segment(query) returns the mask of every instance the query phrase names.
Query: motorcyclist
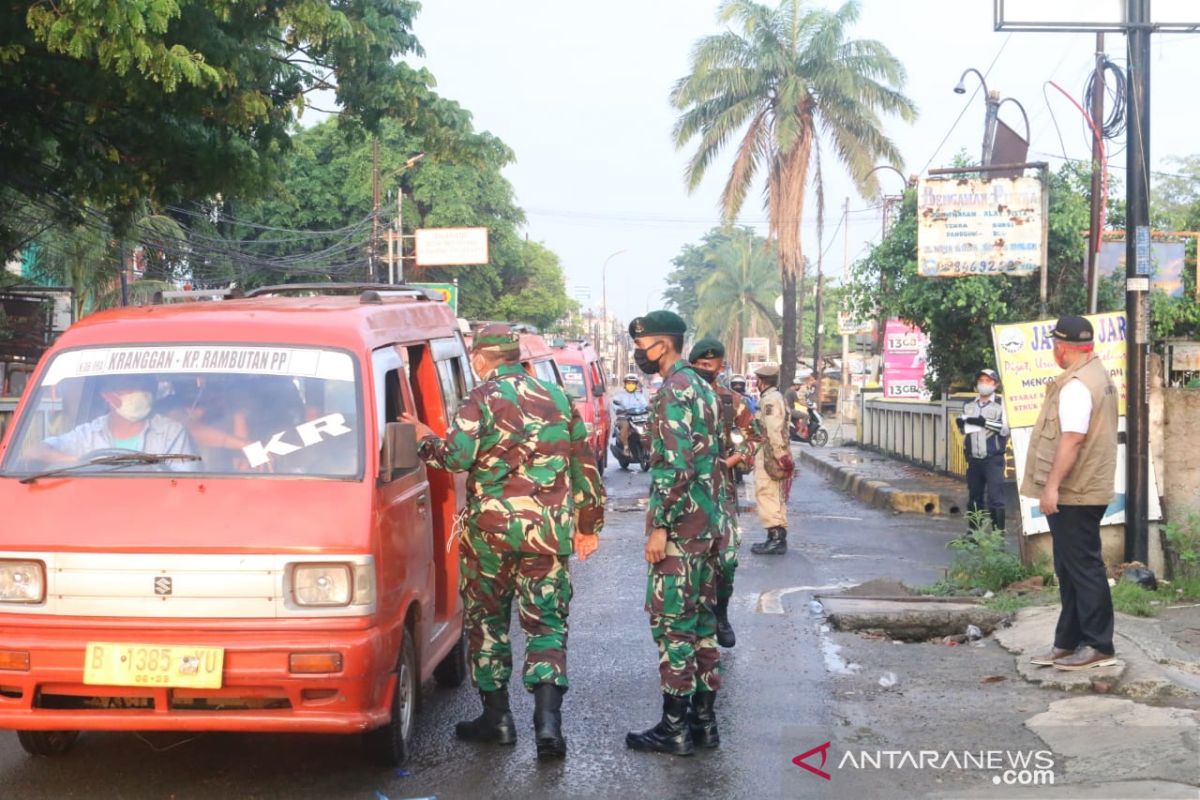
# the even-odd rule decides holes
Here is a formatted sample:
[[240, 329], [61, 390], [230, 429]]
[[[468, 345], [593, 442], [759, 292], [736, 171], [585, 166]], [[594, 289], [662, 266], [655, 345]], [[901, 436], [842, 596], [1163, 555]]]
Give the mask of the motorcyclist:
[[648, 413], [648, 398], [641, 388], [639, 376], [631, 372], [624, 376], [622, 391], [616, 393], [612, 400], [613, 405], [617, 418], [616, 433], [622, 452], [628, 455], [629, 451], [630, 416]]
[[752, 414], [757, 413], [758, 407], [757, 398], [747, 392], [747, 380], [745, 376], [738, 374], [734, 374], [730, 379], [730, 389], [742, 397], [749, 408]]

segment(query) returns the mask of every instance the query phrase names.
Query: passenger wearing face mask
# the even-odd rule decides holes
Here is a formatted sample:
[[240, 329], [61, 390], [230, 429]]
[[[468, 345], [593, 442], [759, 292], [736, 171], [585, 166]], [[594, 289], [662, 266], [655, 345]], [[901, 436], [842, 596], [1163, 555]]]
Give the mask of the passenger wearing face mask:
[[[47, 438], [39, 450], [38, 456], [49, 462], [72, 463], [89, 453], [105, 450], [126, 450], [157, 455], [174, 454], [196, 455], [196, 451], [185, 429], [178, 423], [153, 411], [157, 385], [153, 375], [125, 374], [100, 377], [100, 394], [109, 408], [108, 412], [63, 434]], [[197, 461], [165, 461], [154, 468], [173, 471], [191, 471], [197, 469]]]
[[[969, 512], [987, 511], [995, 531], [1005, 530], [1005, 505], [1004, 488], [1005, 454], [1010, 430], [1005, 418], [1002, 399], [996, 392], [999, 384], [999, 376], [993, 369], [980, 369], [976, 375], [978, 397], [964, 404], [963, 414], [955, 421], [964, 436], [964, 445], [967, 462], [967, 479], [969, 494]], [[973, 528], [968, 531], [968, 537], [974, 533]]]

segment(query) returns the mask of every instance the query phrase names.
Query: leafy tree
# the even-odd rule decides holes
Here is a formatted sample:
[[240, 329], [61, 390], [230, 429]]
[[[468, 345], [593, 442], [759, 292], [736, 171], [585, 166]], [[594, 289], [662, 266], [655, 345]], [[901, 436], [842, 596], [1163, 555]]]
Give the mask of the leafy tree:
[[[491, 318], [530, 322], [546, 328], [567, 314], [572, 307], [557, 257], [541, 244], [524, 240], [516, 231], [525, 219], [501, 170], [515, 158], [511, 150], [492, 134], [462, 129], [456, 158], [433, 153], [405, 168], [423, 141], [398, 121], [385, 121], [380, 128], [380, 161], [386, 202], [381, 210], [385, 226], [394, 220], [397, 189], [401, 192], [403, 230], [408, 237], [419, 227], [484, 227], [488, 228], [490, 264], [479, 266], [418, 268], [414, 262], [411, 241], [407, 241], [403, 273], [406, 281], [459, 282], [460, 314], [474, 319]], [[372, 206], [371, 143], [348, 136], [335, 122], [328, 121], [296, 134], [283, 176], [270, 196], [257, 200], [227, 203], [222, 210], [233, 221], [225, 235], [239, 241], [254, 242], [256, 252], [284, 258], [311, 251], [316, 243], [332, 250], [329, 278], [367, 278], [362, 245], [370, 239]], [[284, 282], [304, 275], [260, 268], [245, 276], [250, 283]], [[357, 220], [355, 247], [337, 243], [344, 233], [328, 236], [321, 232], [340, 231]], [[297, 236], [295, 229], [313, 231], [313, 237]], [[385, 246], [379, 245], [379, 263], [384, 263]], [[377, 275], [386, 274], [386, 266], [377, 267]]]
[[777, 319], [772, 306], [780, 290], [777, 262], [770, 243], [745, 228], [734, 232], [708, 255], [709, 273], [697, 284], [696, 336], [713, 336], [725, 343], [729, 361], [739, 369], [742, 362], [742, 338], [753, 335], [766, 335], [774, 342], [777, 338]]
[[51, 3], [16, 0], [0, 9], [0, 171], [0, 253], [8, 253], [29, 237], [29, 231], [13, 223], [17, 210], [29, 203], [60, 221], [77, 225], [84, 202], [108, 215], [122, 233], [136, 217], [141, 204], [148, 200], [158, 207], [204, 197], [233, 197], [265, 191], [288, 145], [293, 124], [315, 91], [329, 91], [342, 109], [338, 121], [350, 134], [375, 128], [383, 117], [396, 117], [412, 129], [428, 133], [428, 149], [448, 145], [468, 118], [463, 109], [434, 95], [431, 75], [398, 59], [422, 51], [410, 28], [419, 5], [413, 0], [282, 0], [267, 4], [241, 4], [212, 0], [113, 0], [103, 3]]
[[677, 82], [670, 97], [681, 113], [674, 130], [677, 146], [682, 148], [694, 139], [699, 141], [686, 170], [688, 187], [695, 190], [718, 154], [737, 135], [734, 160], [721, 197], [721, 213], [727, 223], [736, 218], [759, 173], [765, 173], [769, 237], [776, 242], [784, 301], [781, 379], [789, 382], [797, 359], [796, 281], [803, 280], [800, 228], [811, 161], [820, 162], [820, 139], [824, 136], [837, 159], [845, 165], [864, 196], [873, 196], [875, 185], [869, 171], [882, 160], [898, 166], [901, 162], [898, 150], [882, 130], [881, 113], [898, 115], [906, 121], [915, 118], [915, 106], [900, 91], [906, 77], [902, 65], [879, 41], [846, 39], [846, 33], [859, 16], [858, 0], [850, 0], [835, 11], [808, 8], [802, 0], [780, 0], [778, 7], [747, 0], [728, 0], [720, 6], [719, 19], [736, 27], [700, 40], [694, 48], [691, 73]]

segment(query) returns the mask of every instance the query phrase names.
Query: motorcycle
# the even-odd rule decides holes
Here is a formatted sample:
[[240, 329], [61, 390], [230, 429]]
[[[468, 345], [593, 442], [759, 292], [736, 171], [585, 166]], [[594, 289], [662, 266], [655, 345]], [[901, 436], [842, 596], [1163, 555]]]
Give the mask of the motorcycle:
[[[614, 427], [613, 439], [610, 450], [622, 469], [628, 469], [629, 464], [637, 462], [643, 471], [648, 471], [650, 459], [649, 443], [647, 435], [648, 419], [648, 412], [630, 414], [618, 413], [617, 423]], [[619, 436], [621, 425], [629, 425], [628, 442], [628, 450], [622, 448]]]
[[808, 412], [808, 420], [801, 416], [795, 420], [791, 437], [793, 441], [808, 443], [814, 447], [823, 447], [828, 444], [829, 433], [823, 426], [823, 417], [811, 401], [807, 404]]

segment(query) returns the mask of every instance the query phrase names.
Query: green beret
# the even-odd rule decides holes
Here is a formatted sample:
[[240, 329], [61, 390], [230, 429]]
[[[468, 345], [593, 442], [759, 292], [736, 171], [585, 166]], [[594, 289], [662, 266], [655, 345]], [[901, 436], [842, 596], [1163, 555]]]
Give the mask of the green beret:
[[693, 363], [702, 359], [722, 359], [725, 355], [725, 349], [722, 343], [712, 338], [703, 338], [695, 343], [687, 359]]
[[480, 329], [473, 335], [471, 348], [472, 352], [484, 350], [495, 352], [514, 352], [519, 351], [519, 336], [508, 324], [493, 323], [485, 326]]
[[628, 330], [630, 336], [634, 338], [643, 336], [662, 335], [684, 335], [686, 331], [686, 324], [680, 316], [668, 310], [657, 310], [642, 317], [638, 317], [631, 321]]

